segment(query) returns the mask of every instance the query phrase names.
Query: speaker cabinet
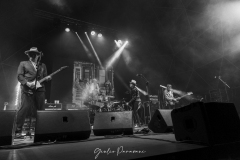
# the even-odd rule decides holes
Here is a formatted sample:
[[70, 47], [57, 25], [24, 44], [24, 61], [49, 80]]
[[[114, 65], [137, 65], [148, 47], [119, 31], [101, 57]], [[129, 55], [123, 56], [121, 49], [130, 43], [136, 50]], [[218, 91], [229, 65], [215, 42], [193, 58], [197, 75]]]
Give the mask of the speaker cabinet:
[[114, 135], [121, 135], [119, 134], [132, 135], [133, 133], [133, 126], [132, 115], [132, 111], [126, 111], [122, 112], [104, 112], [96, 113], [94, 121], [93, 131], [95, 136]]
[[69, 141], [84, 140], [89, 138], [90, 136], [91, 130], [89, 120], [88, 111], [81, 111], [75, 110], [73, 111], [37, 111], [37, 115], [35, 131], [35, 135], [34, 142], [49, 141]]
[[152, 118], [149, 124], [148, 123], [148, 128], [151, 130], [155, 133], [160, 133], [171, 132], [173, 127], [171, 115], [171, 110], [167, 109], [169, 110], [157, 109], [159, 110], [156, 110], [152, 117]]
[[16, 115], [16, 111], [0, 111], [0, 146], [12, 145], [14, 136], [15, 134], [15, 123]]
[[238, 141], [240, 140], [240, 121], [235, 107], [233, 103], [223, 103], [215, 102], [207, 103], [197, 102], [181, 108], [174, 109], [171, 114], [175, 133], [175, 137], [177, 141], [188, 141], [197, 142], [209, 145], [220, 144]]

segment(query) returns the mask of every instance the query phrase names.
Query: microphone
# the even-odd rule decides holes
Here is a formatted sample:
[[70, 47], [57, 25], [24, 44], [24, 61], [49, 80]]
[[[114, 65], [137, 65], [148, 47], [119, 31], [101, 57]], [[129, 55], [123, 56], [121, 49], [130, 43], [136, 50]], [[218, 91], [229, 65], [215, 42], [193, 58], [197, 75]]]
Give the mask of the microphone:
[[142, 76], [142, 74], [136, 74], [136, 76]]
[[162, 85], [159, 86], [166, 89], [168, 87], [166, 87]]

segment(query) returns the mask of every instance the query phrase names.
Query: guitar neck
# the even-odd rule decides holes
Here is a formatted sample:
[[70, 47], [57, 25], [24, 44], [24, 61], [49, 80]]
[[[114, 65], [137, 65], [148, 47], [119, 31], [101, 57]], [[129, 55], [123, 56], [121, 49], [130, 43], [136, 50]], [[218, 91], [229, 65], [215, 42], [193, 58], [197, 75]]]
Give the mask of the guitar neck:
[[[51, 76], [51, 77], [57, 73], [61, 71], [60, 69], [54, 72], [47, 76]], [[45, 77], [38, 82], [40, 83], [44, 82], [47, 78]]]
[[180, 97], [178, 98], [180, 99], [186, 96], [190, 95], [191, 94], [186, 94]]

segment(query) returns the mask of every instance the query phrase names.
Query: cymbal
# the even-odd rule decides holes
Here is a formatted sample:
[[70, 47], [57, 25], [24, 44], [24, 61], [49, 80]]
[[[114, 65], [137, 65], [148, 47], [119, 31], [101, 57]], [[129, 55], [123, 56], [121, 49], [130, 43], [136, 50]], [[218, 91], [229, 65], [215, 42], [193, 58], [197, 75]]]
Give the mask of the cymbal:
[[113, 96], [107, 96], [105, 97], [112, 98], [116, 98]]
[[117, 103], [120, 103], [120, 101], [114, 101], [116, 102], [111, 102], [115, 104]]

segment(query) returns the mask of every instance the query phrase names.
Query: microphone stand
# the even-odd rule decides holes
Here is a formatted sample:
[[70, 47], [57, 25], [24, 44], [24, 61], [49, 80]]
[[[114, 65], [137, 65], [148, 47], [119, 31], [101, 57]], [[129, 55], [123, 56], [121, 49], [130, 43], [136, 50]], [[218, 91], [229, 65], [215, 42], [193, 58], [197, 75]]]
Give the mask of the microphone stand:
[[[145, 81], [147, 92], [147, 101], [143, 103], [146, 103], [147, 105], [147, 106], [149, 113], [149, 119], [148, 117], [150, 123], [151, 117], [150, 103], [149, 93], [148, 88], [149, 82], [146, 78], [146, 77], [143, 76], [143, 75], [139, 76], [145, 80]], [[146, 117], [144, 118], [145, 122], [145, 126], [147, 124], [146, 121]], [[144, 117], [145, 115], [145, 108], [144, 110]]]
[[162, 95], [162, 102], [161, 109], [165, 109], [166, 105], [166, 102], [164, 94], [164, 89], [166, 89], [166, 87], [161, 85], [160, 84]]
[[31, 114], [29, 120], [28, 131], [25, 136], [30, 136], [28, 137], [32, 138], [31, 132], [31, 128], [33, 113], [33, 108], [36, 103], [36, 97], [37, 87], [36, 89], [38, 74], [38, 70], [42, 54], [41, 52], [39, 59], [37, 60], [36, 69], [36, 78], [34, 86], [33, 94], [34, 98], [33, 105], [31, 105]]
[[224, 85], [225, 90], [226, 92], [227, 98], [227, 102], [229, 102], [229, 98], [227, 90], [227, 86], [229, 89], [230, 87], [225, 81], [221, 79], [221, 76], [218, 77], [218, 78]]

